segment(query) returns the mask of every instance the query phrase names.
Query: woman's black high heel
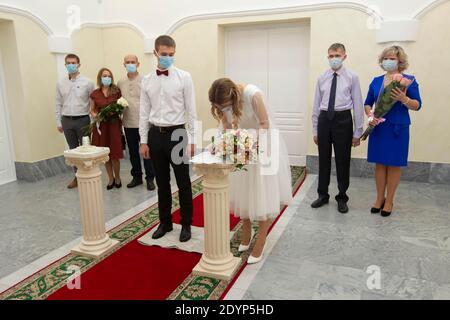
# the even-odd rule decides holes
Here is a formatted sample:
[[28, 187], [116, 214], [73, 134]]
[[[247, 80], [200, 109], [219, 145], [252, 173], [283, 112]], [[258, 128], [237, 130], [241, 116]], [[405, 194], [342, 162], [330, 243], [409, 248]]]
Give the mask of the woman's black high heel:
[[391, 215], [392, 211], [392, 210], [389, 212], [384, 210], [384, 207], [383, 210], [381, 212], [381, 216], [383, 217], [387, 217]]
[[121, 188], [122, 186], [122, 182], [118, 183], [114, 182], [116, 183], [114, 184], [116, 188]]
[[381, 206], [382, 207], [378, 208], [372, 207], [370, 211], [372, 214], [380, 213], [380, 211], [382, 211], [383, 206], [384, 208], [385, 201], [384, 201]]
[[110, 190], [114, 188], [115, 184], [115, 179], [114, 179], [112, 184], [110, 186], [108, 183], [107, 188], [107, 190]]

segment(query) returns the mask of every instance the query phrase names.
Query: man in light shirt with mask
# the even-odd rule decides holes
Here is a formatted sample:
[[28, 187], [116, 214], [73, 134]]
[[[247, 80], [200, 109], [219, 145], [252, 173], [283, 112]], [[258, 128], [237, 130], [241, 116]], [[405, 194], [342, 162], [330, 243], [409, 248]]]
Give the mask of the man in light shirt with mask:
[[344, 214], [348, 212], [347, 203], [349, 199], [346, 193], [350, 182], [351, 148], [359, 146], [364, 124], [364, 109], [359, 80], [358, 76], [343, 66], [343, 62], [347, 58], [345, 46], [339, 43], [335, 43], [328, 49], [328, 56], [330, 67], [325, 73], [320, 76], [317, 82], [313, 110], [312, 121], [314, 142], [318, 145], [319, 159], [319, 170], [318, 199], [310, 205], [314, 208], [318, 208], [328, 203], [329, 199], [328, 187], [330, 182], [332, 150], [334, 148], [339, 193], [335, 198], [338, 205], [338, 211]]
[[142, 79], [141, 92], [139, 129], [141, 142], [140, 151], [144, 158], [151, 158], [155, 169], [155, 173], [158, 190], [159, 214], [160, 224], [152, 236], [155, 240], [160, 238], [173, 229], [171, 212], [172, 204], [172, 198], [170, 180], [170, 167], [173, 168], [179, 193], [182, 231], [179, 238], [180, 242], [187, 242], [191, 237], [192, 209], [192, 191], [189, 170], [188, 153], [191, 157], [195, 151], [194, 138], [194, 133], [196, 117], [195, 94], [191, 75], [187, 72], [173, 66], [176, 43], [170, 36], [164, 35], [155, 39], [155, 55], [158, 59], [158, 67]]
[[[61, 78], [57, 83], [56, 88], [56, 117], [57, 129], [60, 133], [64, 133], [68, 145], [70, 149], [76, 148], [82, 143], [83, 131], [90, 123], [89, 111], [90, 109], [90, 94], [94, 91], [95, 87], [94, 83], [86, 77], [80, 74], [79, 70], [80, 66], [80, 60], [78, 56], [74, 54], [68, 54], [65, 58], [65, 65], [69, 76]], [[76, 176], [67, 187], [70, 189], [78, 187]]]
[[[127, 101], [129, 105], [124, 111], [123, 118], [123, 125], [129, 150], [131, 164], [132, 164], [131, 174], [133, 178], [131, 182], [126, 186], [129, 188], [133, 188], [143, 183], [142, 177], [143, 171], [142, 173], [141, 157], [139, 151], [140, 142], [139, 131], [139, 124], [140, 102], [142, 76], [138, 73], [138, 68], [140, 65], [137, 55], [130, 54], [124, 57], [124, 67], [126, 68], [127, 74], [123, 79], [119, 80], [118, 85], [122, 95]], [[155, 190], [153, 165], [151, 159], [143, 159], [144, 168], [146, 176], [146, 186], [149, 191]]]

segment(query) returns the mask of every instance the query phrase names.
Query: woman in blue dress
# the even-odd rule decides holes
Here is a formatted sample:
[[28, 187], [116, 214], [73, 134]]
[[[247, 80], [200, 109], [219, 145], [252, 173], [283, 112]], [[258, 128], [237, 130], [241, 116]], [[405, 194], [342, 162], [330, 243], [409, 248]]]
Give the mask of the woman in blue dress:
[[[401, 174], [401, 167], [406, 167], [408, 162], [409, 138], [409, 127], [411, 123], [409, 114], [409, 110], [419, 110], [422, 105], [418, 84], [414, 76], [402, 74], [408, 67], [408, 60], [407, 56], [402, 48], [398, 46], [393, 46], [385, 49], [379, 57], [379, 63], [382, 69], [386, 71], [384, 75], [374, 78], [370, 85], [368, 94], [365, 103], [365, 110], [371, 124], [376, 126], [369, 137], [368, 154], [368, 162], [376, 164], [375, 169], [375, 176], [377, 192], [377, 198], [371, 210], [372, 213], [377, 213], [381, 211], [382, 216], [388, 216], [392, 213], [395, 193], [400, 182]], [[384, 88], [392, 82], [394, 76], [399, 73], [413, 82], [403, 91], [397, 88], [392, 94], [392, 98], [397, 101], [390, 111], [384, 116], [385, 121], [381, 123], [376, 119], [370, 117], [372, 109], [378, 98], [383, 92]]]

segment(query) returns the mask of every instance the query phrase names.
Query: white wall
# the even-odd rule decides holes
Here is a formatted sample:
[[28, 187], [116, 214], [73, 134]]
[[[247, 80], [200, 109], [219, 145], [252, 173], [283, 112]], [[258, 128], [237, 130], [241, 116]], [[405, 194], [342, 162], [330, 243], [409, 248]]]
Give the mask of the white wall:
[[[90, 28], [86, 22], [80, 32], [74, 32], [69, 40], [74, 51], [82, 56], [82, 72], [93, 78], [100, 67], [104, 65], [111, 67], [117, 76], [124, 72], [121, 63], [122, 55], [131, 50], [139, 55], [143, 63], [141, 71], [147, 73], [152, 62], [142, 38], [143, 32], [136, 32], [137, 25], [148, 26], [146, 32], [157, 34], [166, 32], [175, 21], [185, 22], [172, 32], [177, 42], [177, 66], [190, 71], [194, 79], [197, 96], [197, 112], [205, 128], [215, 127], [216, 123], [209, 114], [209, 104], [206, 93], [212, 81], [223, 74], [223, 27], [239, 24], [269, 22], [286, 22], [292, 20], [311, 19], [311, 52], [309, 98], [311, 103], [316, 78], [327, 66], [325, 53], [329, 44], [337, 40], [346, 44], [349, 50], [348, 66], [360, 75], [364, 95], [372, 77], [381, 73], [376, 63], [376, 57], [386, 45], [377, 43], [375, 32], [366, 26], [369, 16], [363, 7], [347, 2], [334, 3], [328, 7], [304, 7], [289, 11], [255, 11], [234, 15], [213, 15], [190, 20], [184, 18], [196, 13], [217, 12], [224, 8], [232, 10], [256, 8], [256, 0], [243, 1], [229, 0], [225, 5], [216, 0], [200, 1], [168, 0], [164, 2], [165, 14], [160, 4], [153, 0], [146, 0], [155, 11], [145, 10], [140, 7], [118, 10], [122, 5], [116, 0], [102, 0], [109, 7], [100, 11], [98, 0], [40, 0], [36, 1], [20, 0], [0, 0], [0, 42], [3, 53], [7, 101], [10, 118], [16, 161], [33, 162], [61, 155], [64, 145], [64, 137], [56, 132], [54, 126], [54, 84], [57, 78], [57, 59], [49, 50], [48, 35], [63, 36], [67, 32], [65, 7], [72, 2], [82, 5], [81, 17], [84, 22], [92, 21], [94, 26], [106, 26], [104, 29]], [[412, 131], [411, 160], [416, 161], [450, 163], [450, 127], [445, 125], [445, 119], [450, 118], [450, 111], [446, 103], [450, 98], [444, 70], [448, 69], [448, 59], [441, 53], [450, 51], [449, 27], [450, 0], [432, 2], [439, 5], [418, 18], [420, 24], [416, 42], [402, 43], [410, 56], [411, 67], [408, 72], [418, 77], [425, 105], [423, 110], [412, 115], [414, 127]], [[393, 2], [390, 9], [388, 1], [377, 1], [387, 12], [385, 16], [398, 19], [402, 12], [409, 17], [431, 1], [410, 0]], [[135, 30], [117, 25], [128, 18], [136, 23]], [[355, 151], [354, 156], [364, 158], [366, 154], [365, 145]], [[280, 5], [305, 3], [309, 2], [279, 0], [275, 3]], [[318, 152], [309, 138], [308, 155]], [[4, 6], [4, 2], [32, 11], [28, 12]], [[259, 0], [258, 9], [268, 4], [268, 0]], [[127, 4], [144, 3], [144, 0], [128, 0]], [[97, 21], [112, 21], [117, 18], [116, 23], [104, 25]], [[36, 86], [40, 80], [52, 85]], [[198, 52], [202, 53], [202, 64], [198, 63]], [[200, 4], [188, 6], [187, 2]]]
[[80, 7], [80, 23], [131, 23], [140, 30], [145, 36], [150, 37], [168, 32], [181, 20], [194, 15], [219, 14], [230, 12], [254, 10], [263, 10], [273, 8], [284, 8], [300, 6], [310, 6], [319, 5], [324, 8], [328, 6], [355, 6], [364, 11], [368, 8], [377, 7], [383, 20], [397, 20], [412, 19], [425, 8], [433, 3], [446, 2], [441, 0], [367, 0], [341, 1], [311, 0], [188, 0], [166, 0], [162, 1], [150, 0], [45, 0], [0, 0], [0, 11], [2, 10], [1, 6], [21, 9], [32, 14], [41, 20], [49, 29], [52, 34], [59, 36], [66, 36], [70, 34], [70, 29], [67, 25], [75, 21], [73, 14], [69, 14], [67, 10], [72, 4]]

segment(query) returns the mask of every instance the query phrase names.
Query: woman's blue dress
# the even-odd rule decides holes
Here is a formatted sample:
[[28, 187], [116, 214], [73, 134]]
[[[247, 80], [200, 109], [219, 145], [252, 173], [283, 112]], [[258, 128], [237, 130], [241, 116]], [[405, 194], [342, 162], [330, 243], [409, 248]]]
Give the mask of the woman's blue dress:
[[[392, 166], [403, 167], [407, 166], [408, 161], [409, 141], [409, 127], [411, 123], [409, 113], [409, 109], [400, 102], [397, 102], [389, 112], [384, 117], [386, 121], [378, 125], [369, 136], [368, 155], [368, 162], [381, 164], [387, 166]], [[364, 105], [372, 106], [377, 100], [384, 87], [383, 86], [385, 75], [374, 78], [369, 87], [369, 91]], [[408, 88], [406, 95], [411, 99], [418, 100], [421, 109], [422, 103], [418, 84], [414, 77], [410, 75], [403, 75], [414, 82]]]

